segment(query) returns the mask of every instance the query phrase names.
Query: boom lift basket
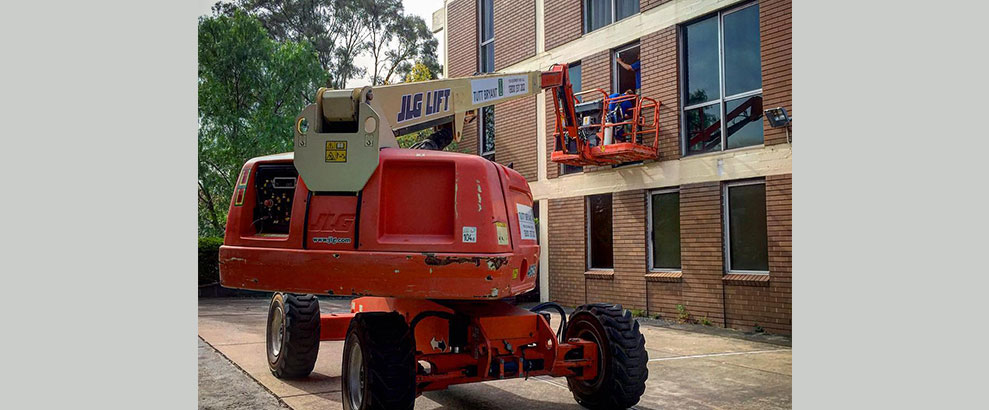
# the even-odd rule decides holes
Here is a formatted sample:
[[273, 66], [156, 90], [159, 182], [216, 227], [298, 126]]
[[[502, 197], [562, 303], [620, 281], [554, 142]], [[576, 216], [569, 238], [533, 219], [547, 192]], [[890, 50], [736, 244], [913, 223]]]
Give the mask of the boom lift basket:
[[[576, 166], [591, 165], [610, 165], [658, 158], [658, 109], [661, 103], [652, 98], [626, 94], [611, 97], [601, 88], [574, 94], [567, 78], [564, 86], [555, 88], [553, 94], [553, 106], [556, 117], [554, 134], [555, 148], [551, 155], [552, 162]], [[581, 103], [576, 102], [576, 96], [593, 95], [600, 92], [602, 99]], [[565, 76], [566, 65], [554, 65], [550, 71], [562, 70]]]

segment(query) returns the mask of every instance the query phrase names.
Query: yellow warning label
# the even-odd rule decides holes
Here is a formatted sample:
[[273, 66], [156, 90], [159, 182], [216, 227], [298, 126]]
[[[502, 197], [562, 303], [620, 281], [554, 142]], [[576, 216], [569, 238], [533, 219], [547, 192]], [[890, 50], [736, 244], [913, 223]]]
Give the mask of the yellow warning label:
[[512, 275], [512, 279], [517, 279], [519, 274], [519, 269], [514, 267]]
[[495, 222], [496, 227], [498, 244], [501, 245], [509, 245], [509, 236], [507, 224], [502, 222]]
[[325, 162], [347, 162], [347, 141], [326, 141], [326, 149]]

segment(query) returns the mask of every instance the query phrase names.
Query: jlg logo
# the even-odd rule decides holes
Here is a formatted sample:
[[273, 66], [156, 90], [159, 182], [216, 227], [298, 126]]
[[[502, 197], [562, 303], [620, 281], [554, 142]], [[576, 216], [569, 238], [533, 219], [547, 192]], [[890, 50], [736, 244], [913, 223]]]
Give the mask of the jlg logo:
[[323, 213], [318, 215], [310, 227], [312, 230], [319, 231], [339, 232], [346, 233], [351, 231], [355, 220], [355, 214], [343, 214]]

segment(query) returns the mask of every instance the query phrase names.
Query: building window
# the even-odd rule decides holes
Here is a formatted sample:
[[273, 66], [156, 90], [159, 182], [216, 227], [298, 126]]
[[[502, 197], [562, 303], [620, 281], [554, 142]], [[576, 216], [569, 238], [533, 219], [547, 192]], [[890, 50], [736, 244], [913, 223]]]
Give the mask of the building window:
[[636, 95], [640, 93], [641, 84], [640, 55], [638, 41], [636, 43], [614, 50], [612, 54], [612, 93], [624, 93], [631, 89]]
[[612, 194], [605, 194], [588, 196], [586, 201], [587, 217], [587, 263], [588, 269], [613, 269], [612, 227]]
[[610, 24], [628, 17], [639, 12], [639, 0], [583, 0], [584, 14], [584, 32], [588, 33]]
[[[582, 71], [580, 61], [568, 65], [568, 74], [572, 87], [573, 94], [576, 94], [582, 91], [581, 85]], [[568, 174], [579, 173], [583, 171], [583, 166], [576, 166], [565, 164], [560, 164], [560, 174], [564, 175]], [[557, 145], [556, 150], [560, 150], [563, 148], [558, 146]], [[559, 140], [555, 143], [559, 146]], [[579, 97], [575, 97], [579, 102]]]
[[719, 12], [685, 25], [681, 29], [681, 43], [683, 67], [683, 117], [684, 151], [685, 155], [719, 151], [763, 143], [761, 69], [759, 18], [759, 3], [751, 3], [743, 6]]
[[680, 223], [680, 203], [678, 190], [661, 190], [651, 192], [648, 198], [649, 212], [648, 216], [649, 222], [648, 226], [649, 244], [649, 265], [651, 270], [681, 270]]
[[725, 185], [724, 199], [725, 205], [725, 225], [726, 266], [728, 272], [739, 273], [768, 273], [768, 245], [765, 182], [760, 180], [729, 183]]
[[[478, 13], [478, 51], [479, 55], [478, 73], [491, 73], [495, 71], [494, 56], [493, 11], [493, 0], [479, 0]], [[479, 125], [479, 151], [480, 155], [490, 160], [494, 160], [495, 146], [494, 106], [481, 107]]]

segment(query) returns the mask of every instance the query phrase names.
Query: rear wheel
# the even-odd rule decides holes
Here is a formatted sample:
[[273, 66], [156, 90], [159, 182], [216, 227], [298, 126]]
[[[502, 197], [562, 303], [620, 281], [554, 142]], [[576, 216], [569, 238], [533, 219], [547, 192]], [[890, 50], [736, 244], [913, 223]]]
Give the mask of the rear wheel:
[[632, 319], [630, 312], [624, 310], [621, 305], [599, 304], [579, 306], [569, 318], [565, 332], [566, 339], [578, 338], [598, 343], [598, 352], [584, 352], [584, 355], [596, 354], [598, 358], [598, 375], [592, 380], [578, 380], [572, 377], [567, 378], [569, 387], [577, 402], [588, 409], [626, 409], [636, 404], [645, 390], [645, 381], [648, 376], [647, 364], [648, 360], [644, 345], [645, 341], [639, 329], [638, 322]]
[[415, 401], [415, 366], [414, 345], [409, 328], [403, 316], [394, 312], [370, 312], [356, 314], [350, 324], [344, 346], [342, 368], [342, 396], [343, 408], [347, 410], [412, 409]]
[[269, 308], [266, 335], [266, 346], [269, 369], [276, 377], [282, 379], [307, 377], [312, 371], [318, 354], [320, 334], [320, 316], [318, 300], [314, 295], [299, 295], [276, 293], [272, 298]]

